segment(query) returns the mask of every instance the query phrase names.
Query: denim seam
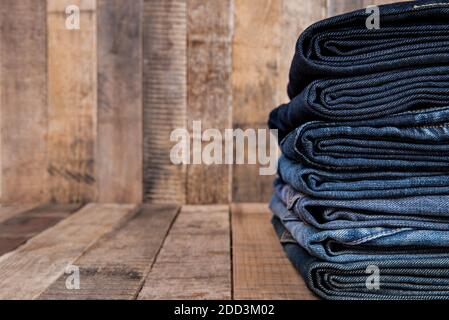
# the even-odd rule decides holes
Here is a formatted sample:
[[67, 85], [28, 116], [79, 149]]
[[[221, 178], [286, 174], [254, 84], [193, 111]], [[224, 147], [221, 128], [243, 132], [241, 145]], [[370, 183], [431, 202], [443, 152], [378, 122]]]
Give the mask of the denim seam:
[[349, 245], [355, 245], [370, 241], [385, 236], [396, 234], [396, 233], [404, 231], [411, 230], [410, 228], [401, 228], [397, 229], [386, 231], [373, 235], [367, 236], [357, 240], [346, 243]]

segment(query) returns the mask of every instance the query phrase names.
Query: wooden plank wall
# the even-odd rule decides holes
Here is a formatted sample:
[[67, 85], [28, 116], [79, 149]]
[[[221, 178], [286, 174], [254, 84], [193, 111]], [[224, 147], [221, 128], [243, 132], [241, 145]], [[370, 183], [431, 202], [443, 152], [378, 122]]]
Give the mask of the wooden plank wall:
[[[267, 202], [272, 191], [272, 176], [259, 176], [258, 165], [215, 165], [195, 164], [176, 166], [170, 162], [170, 149], [176, 143], [169, 140], [173, 129], [185, 128], [192, 134], [192, 121], [201, 121], [202, 129], [215, 128], [222, 132], [225, 128], [246, 129], [265, 128], [269, 110], [287, 101], [286, 90], [289, 68], [297, 37], [307, 26], [318, 20], [372, 4], [391, 2], [386, 0], [101, 0], [2, 0], [0, 6], [0, 126], [0, 191], [2, 204], [51, 202], [58, 203], [102, 202], [107, 203], [137, 203], [222, 204], [233, 202]], [[67, 5], [76, 5], [81, 9], [80, 30], [68, 30], [65, 26]], [[189, 143], [208, 144], [207, 138], [191, 135]]]

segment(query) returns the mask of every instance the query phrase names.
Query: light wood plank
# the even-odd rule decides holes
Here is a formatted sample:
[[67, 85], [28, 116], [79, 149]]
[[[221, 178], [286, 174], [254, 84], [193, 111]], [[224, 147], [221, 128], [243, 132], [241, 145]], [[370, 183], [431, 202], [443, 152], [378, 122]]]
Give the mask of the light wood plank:
[[[48, 163], [50, 201], [60, 203], [87, 202], [97, 200], [97, 189], [95, 169], [95, 149], [97, 114], [97, 70], [96, 21], [96, 0], [48, 0], [48, 79], [49, 101]], [[65, 7], [69, 5], [78, 5], [81, 11], [80, 30], [67, 30], [65, 24], [66, 20]]]
[[0, 56], [1, 66], [0, 70], [1, 112], [1, 164], [2, 204], [35, 203], [46, 201], [47, 171], [46, 151], [47, 143], [46, 139], [47, 127], [47, 81], [46, 32], [46, 0], [6, 0], [1, 2], [0, 11], [0, 22], [1, 26], [0, 41]]
[[229, 213], [228, 206], [184, 206], [174, 224], [163, 246], [139, 296], [139, 299], [185, 299], [189, 300], [202, 299], [231, 299], [231, 274]]
[[[300, 1], [294, 0], [282, 0], [282, 4], [281, 43], [281, 52], [279, 80], [278, 82], [279, 90], [279, 104], [288, 102], [287, 87], [289, 79], [289, 73], [295, 50], [297, 40], [303, 31], [312, 24], [318, 21], [326, 18], [327, 10], [327, 5], [326, 0], [304, 0]], [[339, 1], [344, 2], [345, 0]]]
[[0, 256], [15, 249], [36, 235], [53, 226], [67, 217], [74, 212], [79, 209], [80, 205], [59, 205], [53, 206], [43, 205], [36, 208], [25, 211], [6, 220], [0, 223]]
[[80, 268], [80, 290], [67, 290], [65, 284], [67, 276], [63, 275], [38, 298], [43, 299], [134, 299], [138, 294], [172, 222], [178, 211], [178, 207], [174, 205], [144, 205], [135, 217], [126, 224], [103, 237], [73, 264]]
[[355, 10], [365, 8], [370, 5], [380, 5], [406, 1], [408, 0], [343, 0], [345, 1], [339, 0], [327, 0], [328, 10], [328, 16], [331, 17], [340, 14], [346, 13]]
[[141, 31], [143, 5], [142, 0], [98, 0], [98, 129], [97, 170], [99, 197], [99, 202], [106, 203], [142, 203], [142, 74], [142, 29]]
[[0, 257], [0, 299], [31, 299], [35, 298], [64, 273], [67, 267], [71, 265], [81, 254], [107, 232], [120, 225], [133, 213], [135, 205], [102, 205], [90, 204], [53, 227], [38, 235], [16, 250]]
[[298, 299], [316, 299], [308, 289], [300, 276], [288, 260], [271, 225], [269, 210], [265, 204], [234, 204], [232, 208], [232, 233], [233, 255], [233, 275], [234, 299], [241, 300], [249, 299], [253, 300]]
[[358, 9], [362, 8], [363, 6], [363, 0], [343, 0], [345, 1], [337, 0], [327, 0], [328, 8], [328, 16], [330, 17], [348, 12]]
[[[278, 105], [278, 88], [280, 59], [282, 14], [282, 1], [260, 0], [235, 0], [235, 27], [233, 45], [233, 71], [232, 75], [233, 93], [233, 128], [245, 130], [265, 129], [269, 112]], [[261, 202], [268, 201], [272, 190], [272, 177], [259, 175], [259, 165], [252, 164], [234, 165], [232, 182], [233, 190], [233, 202]], [[248, 151], [257, 159], [257, 150], [245, 150], [245, 158], [248, 159]], [[263, 144], [257, 147], [264, 148]]]
[[[232, 128], [232, 85], [231, 81], [232, 63], [233, 0], [216, 1], [202, 0], [188, 0], [188, 130], [192, 134], [193, 121], [201, 121], [203, 131], [210, 128], [218, 129], [223, 133], [224, 128]], [[194, 164], [187, 167], [187, 204], [208, 204], [227, 203], [231, 202], [232, 167], [227, 165], [202, 165]], [[192, 143], [207, 145], [198, 135], [192, 137]]]
[[144, 0], [144, 39], [143, 43], [144, 51], [144, 80], [143, 84], [144, 104], [144, 150], [143, 154], [144, 164], [144, 198], [146, 202], [157, 203], [178, 203], [182, 204], [186, 202], [186, 166], [174, 166], [170, 160], [170, 149], [173, 144], [170, 140], [170, 135], [173, 130], [186, 127], [187, 89], [187, 9], [186, 0]]

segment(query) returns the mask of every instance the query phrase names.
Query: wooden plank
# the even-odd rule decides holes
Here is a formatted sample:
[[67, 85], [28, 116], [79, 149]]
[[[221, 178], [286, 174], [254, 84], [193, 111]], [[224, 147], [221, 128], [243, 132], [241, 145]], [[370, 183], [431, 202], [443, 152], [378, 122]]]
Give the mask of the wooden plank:
[[148, 276], [138, 299], [185, 299], [189, 300], [202, 299], [231, 299], [231, 276], [229, 211], [228, 206], [184, 206], [170, 231], [153, 267]]
[[[302, 31], [312, 23], [326, 17], [326, 0], [308, 0], [304, 1], [288, 0], [276, 1], [262, 0], [236, 0], [235, 5], [235, 34], [233, 44], [233, 126], [244, 130], [249, 129], [266, 129], [269, 112], [280, 104], [288, 101], [286, 90], [289, 70], [297, 39]], [[233, 167], [233, 202], [268, 202], [272, 192], [272, 176], [260, 176], [259, 171], [259, 165], [239, 165]], [[259, 148], [266, 148], [268, 152], [269, 145], [259, 144]]]
[[343, 1], [339, 0], [327, 0], [328, 6], [328, 16], [330, 17], [348, 12], [358, 9], [362, 8], [363, 6], [363, 0], [347, 0]]
[[174, 205], [144, 205], [135, 217], [126, 224], [103, 237], [90, 249], [73, 263], [80, 268], [80, 290], [67, 290], [65, 283], [67, 276], [63, 275], [46, 290], [39, 298], [46, 299], [134, 299], [138, 294], [172, 222], [178, 211], [178, 207]]
[[0, 56], [1, 66], [0, 70], [1, 112], [1, 164], [2, 204], [27, 203], [35, 203], [47, 201], [46, 189], [47, 167], [46, 155], [47, 111], [47, 101], [46, 12], [46, 0], [26, 0], [22, 1], [6, 0], [1, 2], [0, 13], [1, 32], [0, 37]]
[[135, 205], [106, 205], [90, 204], [53, 227], [38, 235], [16, 250], [0, 257], [0, 299], [34, 299], [63, 274], [68, 266], [71, 266], [76, 259], [88, 248], [107, 232], [120, 225], [133, 213]]
[[328, 15], [329, 17], [359, 9], [365, 8], [370, 5], [381, 5], [390, 3], [408, 1], [406, 0], [347, 0], [343, 1], [339, 0], [327, 0], [328, 10]]
[[[48, 155], [49, 189], [51, 202], [63, 203], [86, 202], [95, 200], [97, 196], [97, 189], [95, 173], [95, 150], [97, 111], [97, 70], [96, 23], [95, 0], [48, 0], [47, 4], [48, 18], [48, 79], [49, 101]], [[66, 19], [65, 8], [69, 5], [76, 5], [81, 9], [79, 30], [68, 30], [65, 25]]]
[[23, 212], [33, 209], [36, 206], [31, 204], [29, 205], [18, 205], [4, 206], [0, 206], [0, 223], [2, 223], [7, 220]]
[[[260, 0], [235, 0], [235, 28], [233, 46], [233, 71], [232, 75], [233, 93], [233, 128], [238, 129], [265, 129], [269, 112], [278, 105], [278, 89], [281, 41], [282, 1]], [[272, 192], [272, 176], [259, 176], [259, 165], [251, 164], [233, 166], [233, 202], [267, 202]], [[247, 150], [244, 155], [248, 160], [248, 152], [254, 152], [257, 160], [257, 150]]]
[[249, 299], [253, 300], [298, 299], [317, 299], [308, 289], [300, 276], [288, 260], [270, 223], [270, 214], [266, 204], [234, 204], [232, 208], [232, 233], [233, 255], [233, 277], [234, 299], [241, 300]]
[[142, 203], [142, 197], [142, 33], [141, 26], [143, 5], [142, 0], [98, 0], [98, 117], [97, 170], [99, 197], [99, 202], [108, 203]]
[[[227, 128], [232, 128], [232, 85], [231, 81], [232, 63], [233, 1], [229, 0], [218, 1], [198, 0], [188, 0], [188, 113], [188, 123], [189, 133], [193, 134], [193, 121], [201, 121], [202, 131], [212, 128], [222, 131]], [[231, 199], [232, 167], [224, 164], [205, 165], [191, 164], [187, 170], [187, 204], [206, 204], [229, 203]], [[192, 144], [198, 144], [203, 143], [203, 147], [209, 142], [203, 142], [199, 135], [192, 137]]]
[[79, 209], [80, 205], [42, 205], [42, 206], [29, 210], [23, 212], [0, 223], [0, 256], [15, 249], [36, 235], [53, 226], [67, 217], [74, 212]]
[[[278, 83], [279, 87], [279, 104], [288, 102], [287, 87], [289, 79], [289, 72], [291, 64], [295, 51], [296, 42], [302, 32], [313, 23], [326, 18], [327, 10], [327, 5], [326, 0], [304, 0], [300, 1], [294, 0], [282, 0], [282, 4], [281, 43], [281, 49], [280, 70]], [[339, 2], [344, 2], [344, 0]]]
[[144, 169], [144, 198], [146, 202], [157, 203], [186, 203], [186, 167], [173, 165], [170, 160], [170, 149], [173, 144], [170, 140], [170, 135], [173, 130], [186, 127], [187, 89], [187, 9], [186, 0], [144, 0], [144, 11], [143, 31], [144, 69], [143, 93], [144, 113], [144, 149], [143, 153]]

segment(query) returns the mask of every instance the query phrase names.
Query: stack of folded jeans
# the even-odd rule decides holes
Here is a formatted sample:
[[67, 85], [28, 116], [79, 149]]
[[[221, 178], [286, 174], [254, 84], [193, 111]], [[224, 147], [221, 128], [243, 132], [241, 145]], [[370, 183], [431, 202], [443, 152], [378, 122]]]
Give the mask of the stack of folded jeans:
[[291, 101], [270, 112], [269, 127], [278, 130], [282, 153], [271, 208], [274, 214], [273, 224], [287, 254], [313, 292], [326, 299], [449, 299], [449, 0], [404, 2], [380, 7], [380, 29], [366, 29], [367, 12], [361, 10], [324, 20], [309, 27], [299, 38], [291, 69], [288, 91]]

